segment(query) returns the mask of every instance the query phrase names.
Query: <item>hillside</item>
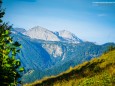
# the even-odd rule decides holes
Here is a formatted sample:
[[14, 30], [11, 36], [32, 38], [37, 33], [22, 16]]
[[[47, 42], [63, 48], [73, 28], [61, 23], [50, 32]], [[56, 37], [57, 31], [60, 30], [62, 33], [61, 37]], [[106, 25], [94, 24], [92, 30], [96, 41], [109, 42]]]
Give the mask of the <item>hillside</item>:
[[[25, 69], [24, 73], [22, 77], [22, 82], [24, 83], [28, 83], [33, 82], [33, 81], [42, 79], [43, 77], [50, 76], [54, 75], [54, 76], [59, 74], [67, 70], [71, 66], [73, 67], [86, 61], [88, 61], [95, 57], [99, 57], [101, 54], [107, 50], [108, 46], [115, 46], [115, 44], [113, 43], [108, 43], [101, 45], [97, 45], [91, 42], [86, 42], [76, 43], [78, 44], [68, 42], [54, 41], [46, 41], [37, 39], [33, 39], [21, 33], [26, 31], [24, 29], [16, 31], [15, 30], [15, 29], [11, 32], [14, 34], [12, 34], [14, 41], [18, 40], [19, 44], [20, 42], [22, 46], [21, 52], [17, 55], [17, 58], [21, 60], [22, 65]], [[64, 31], [64, 34], [61, 33], [61, 35], [65, 37], [65, 33], [68, 33]], [[72, 37], [76, 38], [74, 36], [74, 35]], [[31, 78], [32, 77], [34, 78]]]
[[101, 57], [97, 58], [93, 58], [91, 61], [87, 62], [84, 62], [84, 63], [77, 66], [73, 68], [71, 66], [69, 70], [65, 72], [60, 74], [57, 76], [53, 76], [49, 78], [45, 78], [43, 79], [30, 84], [26, 84], [25, 86], [114, 86], [115, 82], [115, 50], [113, 50], [109, 52], [105, 54], [104, 53]]

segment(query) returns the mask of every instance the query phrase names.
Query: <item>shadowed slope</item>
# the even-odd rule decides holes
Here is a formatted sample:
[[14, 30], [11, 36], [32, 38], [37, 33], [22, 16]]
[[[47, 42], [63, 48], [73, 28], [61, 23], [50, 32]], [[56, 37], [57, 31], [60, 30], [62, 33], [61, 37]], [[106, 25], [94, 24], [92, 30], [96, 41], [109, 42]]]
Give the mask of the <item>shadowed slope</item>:
[[84, 62], [84, 63], [77, 66], [73, 68], [71, 68], [67, 71], [58, 75], [59, 76], [53, 76], [49, 78], [45, 78], [42, 80], [37, 81], [31, 84], [24, 85], [27, 86], [114, 86], [115, 82], [115, 50], [112, 51], [108, 52], [107, 54], [103, 54], [100, 58], [95, 58], [88, 62]]

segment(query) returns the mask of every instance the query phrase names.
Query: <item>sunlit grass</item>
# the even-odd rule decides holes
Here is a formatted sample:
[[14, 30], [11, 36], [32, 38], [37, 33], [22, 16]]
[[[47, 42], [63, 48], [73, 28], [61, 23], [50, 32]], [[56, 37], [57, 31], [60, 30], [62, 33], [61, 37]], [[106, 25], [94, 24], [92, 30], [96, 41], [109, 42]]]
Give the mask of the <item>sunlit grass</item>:
[[84, 63], [77, 66], [73, 68], [71, 67], [65, 72], [60, 74], [56, 76], [52, 76], [48, 78], [48, 77], [38, 81], [36, 81], [33, 83], [25, 85], [26, 86], [114, 86], [115, 82], [115, 50], [109, 52], [105, 54], [104, 54], [100, 57], [99, 58], [95, 58], [88, 62], [84, 62]]

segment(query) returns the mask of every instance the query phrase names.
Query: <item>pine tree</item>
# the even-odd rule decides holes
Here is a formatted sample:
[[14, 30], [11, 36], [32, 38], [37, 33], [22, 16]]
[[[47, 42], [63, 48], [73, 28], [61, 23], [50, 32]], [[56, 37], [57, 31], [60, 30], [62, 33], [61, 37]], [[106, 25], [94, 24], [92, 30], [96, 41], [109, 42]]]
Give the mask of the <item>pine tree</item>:
[[2, 21], [2, 17], [3, 17], [5, 13], [1, 6], [2, 2], [2, 0], [0, 0], [0, 86], [15, 86], [20, 82], [19, 78], [21, 77], [21, 72], [25, 69], [22, 67], [20, 67], [21, 64], [19, 59], [16, 59], [17, 52], [18, 54], [20, 50], [20, 46], [22, 46], [16, 41], [14, 42], [12, 37], [11, 36], [11, 29], [12, 27], [7, 24], [9, 23], [5, 23]]

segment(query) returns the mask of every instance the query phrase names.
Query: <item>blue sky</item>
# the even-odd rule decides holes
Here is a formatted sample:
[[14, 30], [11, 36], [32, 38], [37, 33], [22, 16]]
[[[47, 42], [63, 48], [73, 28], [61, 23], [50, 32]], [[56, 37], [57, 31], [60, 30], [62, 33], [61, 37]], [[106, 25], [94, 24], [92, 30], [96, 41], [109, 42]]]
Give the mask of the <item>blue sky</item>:
[[11, 24], [13, 24], [13, 27], [17, 27], [24, 28], [27, 30], [35, 26], [41, 26], [46, 28], [52, 31], [59, 31], [64, 29], [70, 31], [80, 38], [87, 41], [95, 42], [99, 44], [102, 44], [108, 42], [115, 42], [115, 0], [3, 0], [3, 7], [6, 8], [6, 13], [3, 20], [6, 22], [8, 22]]

